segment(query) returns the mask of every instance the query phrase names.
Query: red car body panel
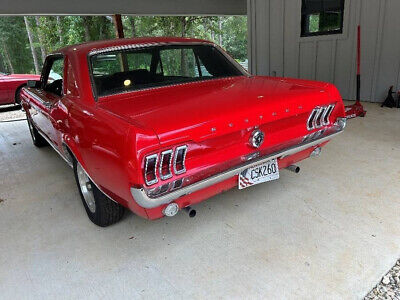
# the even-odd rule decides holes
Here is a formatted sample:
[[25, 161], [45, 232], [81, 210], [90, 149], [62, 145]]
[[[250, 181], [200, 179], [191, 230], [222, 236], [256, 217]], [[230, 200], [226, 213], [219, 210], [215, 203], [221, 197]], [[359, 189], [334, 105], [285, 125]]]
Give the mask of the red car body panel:
[[0, 74], [0, 105], [11, 104], [15, 104], [16, 94], [16, 90], [20, 87], [26, 84], [27, 80], [39, 80], [41, 75], [23, 74], [9, 74], [11, 75]]
[[[183, 178], [185, 187], [241, 164], [243, 157], [256, 153], [260, 157], [302, 142], [306, 136], [316, 132], [307, 129], [307, 121], [312, 110], [318, 106], [336, 104], [330, 118], [330, 125], [321, 129], [328, 130], [338, 118], [345, 118], [343, 102], [336, 88], [331, 84], [313, 81], [283, 78], [261, 77], [247, 75], [154, 88], [101, 97], [96, 101], [93, 94], [88, 63], [88, 54], [93, 50], [115, 46], [136, 44], [201, 43], [213, 44], [203, 40], [176, 38], [148, 38], [144, 39], [127, 39], [93, 42], [64, 48], [56, 52], [64, 55], [64, 74], [63, 97], [58, 97], [40, 89], [24, 88], [22, 92], [23, 106], [34, 124], [58, 152], [68, 161], [67, 149], [75, 156], [93, 181], [106, 195], [143, 217], [151, 219], [160, 218], [167, 203], [153, 207], [145, 207], [133, 197], [131, 189], [147, 189], [143, 174], [145, 156], [187, 144], [186, 173], [155, 184], [152, 188]], [[237, 185], [237, 174], [227, 179], [197, 191], [182, 195], [174, 201], [182, 208], [199, 202], [218, 193]], [[290, 155], [277, 157], [281, 169], [310, 156], [316, 146], [310, 147]], [[258, 128], [266, 133], [265, 142], [257, 150], [247, 144], [253, 128]], [[324, 140], [317, 147], [326, 145]]]

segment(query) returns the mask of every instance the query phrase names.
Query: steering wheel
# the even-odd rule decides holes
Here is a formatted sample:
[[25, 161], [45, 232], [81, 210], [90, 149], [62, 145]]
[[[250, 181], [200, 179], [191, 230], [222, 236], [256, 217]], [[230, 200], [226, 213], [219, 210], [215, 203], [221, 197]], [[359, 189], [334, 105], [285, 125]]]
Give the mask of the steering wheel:
[[63, 80], [62, 79], [58, 79], [47, 85], [46, 90], [60, 96], [62, 95], [62, 84]]

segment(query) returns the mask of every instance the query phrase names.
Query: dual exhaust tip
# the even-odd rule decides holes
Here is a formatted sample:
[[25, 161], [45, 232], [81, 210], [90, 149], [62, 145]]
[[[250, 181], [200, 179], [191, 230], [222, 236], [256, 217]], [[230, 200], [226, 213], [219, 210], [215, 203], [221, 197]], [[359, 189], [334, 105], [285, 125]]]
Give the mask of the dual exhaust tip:
[[[179, 211], [180, 210], [178, 204], [174, 202], [172, 202], [165, 207], [163, 211], [164, 216], [171, 217], [175, 216]], [[190, 218], [194, 218], [195, 217], [197, 213], [196, 210], [189, 206], [186, 207], [182, 210], [187, 213]]]
[[[296, 165], [289, 165], [286, 169], [293, 172], [297, 174], [300, 172], [300, 167]], [[320, 155], [321, 151], [321, 147], [317, 147], [310, 153], [310, 157], [315, 157]]]
[[[175, 216], [179, 211], [180, 209], [178, 204], [174, 202], [172, 202], [165, 207], [163, 211], [164, 216], [171, 217]], [[187, 213], [190, 218], [194, 218], [195, 217], [197, 213], [196, 210], [189, 206], [186, 207], [182, 210]], [[297, 174], [298, 173], [300, 172], [300, 167], [295, 165], [291, 165], [286, 168], [286, 169], [293, 172]]]
[[287, 167], [286, 168], [286, 169], [293, 172], [297, 174], [298, 173], [300, 172], [300, 167], [295, 165], [291, 165]]
[[[179, 211], [180, 209], [178, 204], [174, 202], [172, 202], [165, 207], [163, 211], [164, 216], [171, 217], [175, 216]], [[190, 218], [194, 218], [197, 214], [196, 210], [189, 206], [186, 207], [182, 210], [187, 213]], [[286, 168], [286, 169], [297, 174], [300, 172], [300, 167], [296, 165], [291, 165], [287, 167]], [[311, 156], [318, 155], [319, 155], [321, 149], [319, 147], [314, 150], [312, 154], [315, 154]]]

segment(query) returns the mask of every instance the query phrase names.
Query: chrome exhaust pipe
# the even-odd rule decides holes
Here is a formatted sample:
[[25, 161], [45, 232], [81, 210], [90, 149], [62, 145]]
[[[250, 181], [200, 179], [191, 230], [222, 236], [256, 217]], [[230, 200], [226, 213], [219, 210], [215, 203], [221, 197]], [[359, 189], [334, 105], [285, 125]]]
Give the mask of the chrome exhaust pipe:
[[188, 206], [184, 208], [184, 210], [189, 216], [191, 218], [195, 217], [197, 213], [195, 209], [194, 209], [189, 206]]
[[300, 167], [295, 165], [291, 165], [287, 167], [286, 168], [286, 169], [293, 172], [297, 174], [298, 173], [300, 172]]

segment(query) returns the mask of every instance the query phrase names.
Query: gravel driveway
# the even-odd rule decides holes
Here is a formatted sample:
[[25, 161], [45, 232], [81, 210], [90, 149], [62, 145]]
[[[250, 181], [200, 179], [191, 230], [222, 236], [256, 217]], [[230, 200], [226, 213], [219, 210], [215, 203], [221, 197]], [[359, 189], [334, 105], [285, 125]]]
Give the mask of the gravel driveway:
[[373, 299], [400, 299], [400, 261], [399, 259], [389, 272], [385, 275], [383, 277], [379, 283], [369, 292], [365, 298], [366, 300]]
[[22, 119], [26, 118], [25, 113], [22, 111], [21, 110], [19, 106], [9, 105], [11, 106], [6, 106], [0, 107], [0, 122], [4, 121], [8, 121], [18, 119]]

